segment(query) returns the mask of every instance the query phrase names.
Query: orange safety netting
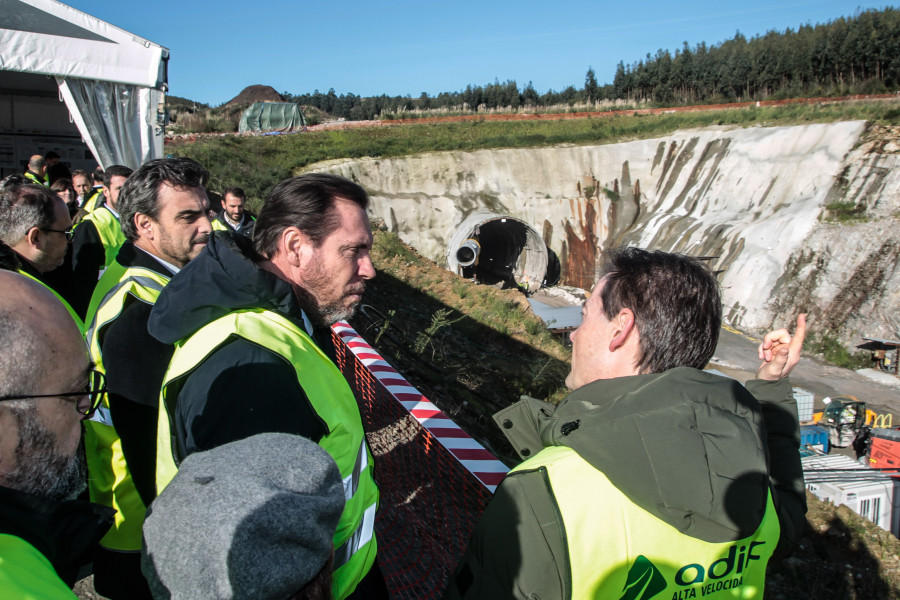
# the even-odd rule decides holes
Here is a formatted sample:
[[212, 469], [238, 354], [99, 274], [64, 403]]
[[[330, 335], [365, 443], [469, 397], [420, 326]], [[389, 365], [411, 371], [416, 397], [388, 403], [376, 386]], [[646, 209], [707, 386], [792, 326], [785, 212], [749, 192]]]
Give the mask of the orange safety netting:
[[375, 460], [375, 478], [380, 491], [380, 503], [375, 525], [378, 544], [378, 561], [384, 574], [392, 598], [427, 599], [440, 597], [468, 542], [472, 529], [491, 497], [491, 492], [446, 450], [375, 377], [342, 341], [337, 334], [333, 333], [336, 363], [347, 379], [357, 399], [368, 441]]

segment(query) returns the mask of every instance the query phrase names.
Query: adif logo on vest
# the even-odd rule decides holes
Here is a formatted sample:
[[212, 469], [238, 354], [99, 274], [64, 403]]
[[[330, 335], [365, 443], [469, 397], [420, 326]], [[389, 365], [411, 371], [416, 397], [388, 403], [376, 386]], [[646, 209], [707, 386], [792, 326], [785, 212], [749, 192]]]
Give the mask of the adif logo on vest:
[[686, 565], [680, 568], [675, 576], [675, 584], [682, 587], [702, 585], [679, 591], [673, 596], [673, 600], [680, 600], [696, 597], [696, 590], [700, 590], [702, 597], [707, 595], [741, 586], [743, 582], [742, 574], [751, 562], [763, 558], [753, 552], [757, 546], [763, 546], [765, 542], [754, 541], [745, 546], [734, 545], [729, 548], [727, 556], [719, 559], [710, 564], [708, 568], [696, 563]]
[[642, 555], [639, 555], [630, 569], [623, 589], [623, 593], [619, 600], [648, 600], [664, 590], [667, 585], [665, 578], [656, 566], [648, 559]]
[[[734, 545], [730, 547], [726, 556], [715, 561], [705, 568], [701, 564], [694, 563], [683, 566], [675, 574], [674, 583], [684, 589], [676, 590], [671, 600], [684, 600], [697, 597], [698, 589], [702, 597], [721, 591], [736, 588], [743, 584], [742, 574], [752, 561], [761, 560], [760, 556], [754, 553], [755, 548], [764, 544], [764, 542], [751, 542], [746, 546]], [[649, 600], [664, 590], [667, 586], [666, 579], [657, 567], [643, 555], [639, 555], [630, 569], [623, 589], [623, 593], [619, 600]]]

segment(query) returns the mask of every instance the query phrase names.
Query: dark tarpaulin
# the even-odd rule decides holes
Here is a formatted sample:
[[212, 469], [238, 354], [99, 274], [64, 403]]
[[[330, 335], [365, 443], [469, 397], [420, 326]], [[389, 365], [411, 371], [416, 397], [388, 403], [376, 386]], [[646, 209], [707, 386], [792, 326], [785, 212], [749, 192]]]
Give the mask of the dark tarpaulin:
[[307, 124], [298, 104], [290, 103], [267, 103], [259, 102], [253, 104], [245, 110], [241, 117], [239, 128], [239, 132], [252, 131], [301, 131]]
[[863, 337], [866, 342], [856, 347], [860, 349], [874, 351], [880, 350], [887, 351], [893, 351], [900, 347], [900, 341], [896, 340], [888, 340], [876, 338]]

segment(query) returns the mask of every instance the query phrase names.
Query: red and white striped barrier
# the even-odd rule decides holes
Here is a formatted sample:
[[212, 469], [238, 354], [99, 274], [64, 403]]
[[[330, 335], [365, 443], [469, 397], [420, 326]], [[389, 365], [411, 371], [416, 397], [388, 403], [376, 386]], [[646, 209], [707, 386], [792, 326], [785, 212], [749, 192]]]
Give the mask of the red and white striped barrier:
[[492, 493], [509, 470], [493, 454], [472, 438], [414, 387], [401, 375], [346, 322], [339, 322], [331, 327], [343, 342], [360, 361], [379, 381], [392, 396], [477, 479]]

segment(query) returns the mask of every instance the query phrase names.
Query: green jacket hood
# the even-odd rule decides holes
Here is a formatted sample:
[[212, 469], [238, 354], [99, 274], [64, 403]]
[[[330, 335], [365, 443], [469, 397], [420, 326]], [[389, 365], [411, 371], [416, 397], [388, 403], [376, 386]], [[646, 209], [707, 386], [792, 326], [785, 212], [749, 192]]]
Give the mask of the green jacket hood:
[[737, 381], [684, 366], [660, 373], [595, 381], [574, 391], [556, 407], [529, 398], [494, 416], [521, 455], [530, 456], [544, 447], [566, 445], [601, 472], [633, 502], [684, 533], [708, 541], [728, 541], [748, 537], [759, 525], [765, 511], [768, 488], [766, 438], [760, 408], [756, 399]]

